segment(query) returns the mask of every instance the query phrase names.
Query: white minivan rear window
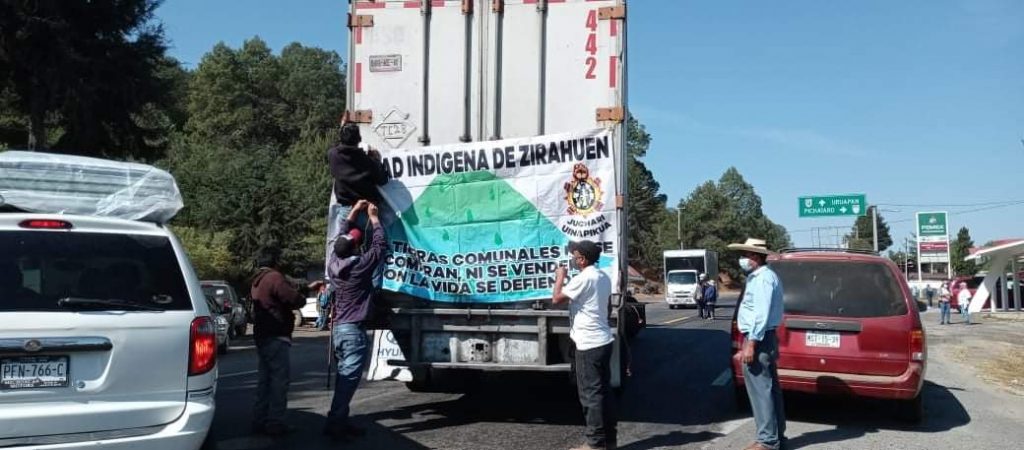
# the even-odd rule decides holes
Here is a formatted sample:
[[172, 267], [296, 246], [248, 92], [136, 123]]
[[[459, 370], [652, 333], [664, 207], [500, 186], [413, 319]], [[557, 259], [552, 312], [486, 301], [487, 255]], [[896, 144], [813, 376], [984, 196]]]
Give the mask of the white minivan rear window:
[[96, 233], [75, 233], [28, 231], [0, 231], [0, 311], [131, 310], [192, 310], [192, 305], [182, 273], [171, 242], [167, 237]]

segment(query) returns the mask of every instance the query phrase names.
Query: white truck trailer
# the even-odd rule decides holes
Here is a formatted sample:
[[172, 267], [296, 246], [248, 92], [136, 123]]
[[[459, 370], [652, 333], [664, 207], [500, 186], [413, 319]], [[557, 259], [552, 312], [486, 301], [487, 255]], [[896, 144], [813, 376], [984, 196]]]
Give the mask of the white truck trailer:
[[[382, 303], [386, 313], [377, 316], [369, 378], [407, 381], [411, 389], [431, 390], [440, 373], [454, 371], [569, 371], [569, 317], [565, 306], [551, 304], [552, 268], [568, 261], [567, 242], [586, 238], [599, 243], [603, 250], [601, 268], [613, 278], [611, 324], [622, 329], [619, 315], [627, 283], [625, 125], [627, 110], [626, 6], [624, 0], [354, 0], [349, 3], [348, 116], [360, 125], [365, 146], [380, 150], [393, 180], [381, 190], [395, 215], [388, 226], [391, 254], [387, 262]], [[613, 360], [613, 386], [621, 385], [622, 339], [617, 337]], [[488, 221], [501, 225], [487, 245], [476, 235]], [[490, 196], [494, 210], [480, 209], [475, 195]], [[526, 198], [524, 209], [513, 205], [512, 198]], [[537, 231], [551, 223], [558, 232]], [[557, 183], [558, 190], [542, 190]]]
[[663, 252], [664, 262], [664, 270], [666, 274], [670, 271], [679, 270], [695, 270], [700, 274], [706, 274], [710, 280], [717, 280], [718, 272], [718, 253], [712, 250], [700, 249], [686, 249], [684, 250], [667, 250]]

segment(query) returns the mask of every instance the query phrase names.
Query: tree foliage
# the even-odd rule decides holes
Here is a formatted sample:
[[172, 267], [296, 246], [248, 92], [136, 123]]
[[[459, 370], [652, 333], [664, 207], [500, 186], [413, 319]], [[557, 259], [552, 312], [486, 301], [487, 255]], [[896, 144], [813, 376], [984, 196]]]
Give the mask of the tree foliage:
[[0, 138], [12, 146], [34, 149], [52, 148], [64, 153], [154, 159], [159, 157], [167, 145], [166, 136], [174, 121], [173, 109], [176, 79], [182, 72], [175, 61], [165, 56], [166, 46], [162, 27], [154, 21], [153, 14], [161, 2], [157, 0], [94, 0], [89, 2], [71, 1], [0, 0], [0, 101], [4, 108], [0, 118]]
[[975, 246], [972, 238], [971, 238], [969, 229], [962, 226], [959, 230], [955, 239], [951, 244], [950, 253], [951, 263], [954, 274], [958, 276], [974, 276], [978, 271], [978, 266], [975, 260], [966, 261], [965, 258], [970, 255], [970, 249]]
[[628, 186], [628, 208], [627, 213], [628, 231], [628, 243], [630, 263], [642, 269], [649, 268], [661, 268], [662, 252], [666, 242], [671, 242], [671, 236], [666, 236], [661, 233], [662, 224], [670, 219], [665, 207], [667, 197], [659, 192], [660, 186], [653, 174], [642, 161], [650, 147], [651, 136], [640, 122], [631, 116], [627, 122]]
[[752, 185], [745, 180], [736, 168], [729, 168], [720, 178], [718, 183], [709, 180], [699, 186], [685, 199], [680, 202], [683, 246], [687, 248], [699, 248], [713, 250], [724, 256], [719, 258], [720, 271], [726, 272], [734, 279], [739, 279], [741, 274], [736, 258], [731, 257], [727, 245], [734, 242], [741, 242], [748, 238], [761, 238], [766, 240], [770, 248], [779, 249], [792, 246], [791, 240], [784, 227], [771, 221], [763, 212], [761, 199]]
[[877, 206], [873, 205], [868, 207], [867, 214], [856, 219], [851, 231], [846, 237], [846, 241], [850, 249], [870, 250], [874, 249], [873, 225], [872, 222], [873, 217], [872, 213], [873, 209], [878, 216], [878, 252], [881, 254], [893, 245], [893, 240], [890, 233], [890, 229], [884, 217], [877, 210]]
[[184, 193], [186, 207], [176, 219], [177, 224], [199, 230], [228, 230], [232, 232], [228, 246], [237, 267], [248, 268], [261, 250], [270, 247], [281, 248], [285, 269], [302, 269], [322, 262], [331, 179], [326, 167], [326, 150], [333, 144], [339, 118], [344, 108], [344, 77], [340, 59], [335, 53], [294, 44], [287, 46], [280, 55], [274, 55], [262, 40], [254, 37], [237, 50], [220, 43], [205, 56], [191, 77], [187, 103], [187, 124], [169, 152], [166, 164], [178, 179]]

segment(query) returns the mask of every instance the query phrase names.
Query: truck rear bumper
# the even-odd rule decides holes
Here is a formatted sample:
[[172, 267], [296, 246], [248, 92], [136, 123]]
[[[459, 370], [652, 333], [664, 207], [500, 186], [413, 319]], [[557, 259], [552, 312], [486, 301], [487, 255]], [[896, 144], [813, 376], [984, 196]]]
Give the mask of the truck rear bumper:
[[401, 366], [417, 368], [450, 369], [490, 371], [523, 371], [546, 372], [571, 372], [571, 365], [567, 363], [542, 365], [528, 364], [506, 364], [484, 363], [436, 363], [424, 362], [412, 364], [399, 360], [388, 360], [389, 365], [401, 367]]

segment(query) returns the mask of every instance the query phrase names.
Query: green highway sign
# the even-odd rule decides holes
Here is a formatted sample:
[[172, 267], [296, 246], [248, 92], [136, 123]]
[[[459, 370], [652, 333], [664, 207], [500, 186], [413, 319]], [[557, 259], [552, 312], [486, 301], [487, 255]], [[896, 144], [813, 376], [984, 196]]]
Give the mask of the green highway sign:
[[862, 216], [866, 214], [868, 207], [865, 194], [846, 194], [844, 195], [834, 195], [804, 196], [799, 198], [799, 217], [819, 217], [842, 216]]

